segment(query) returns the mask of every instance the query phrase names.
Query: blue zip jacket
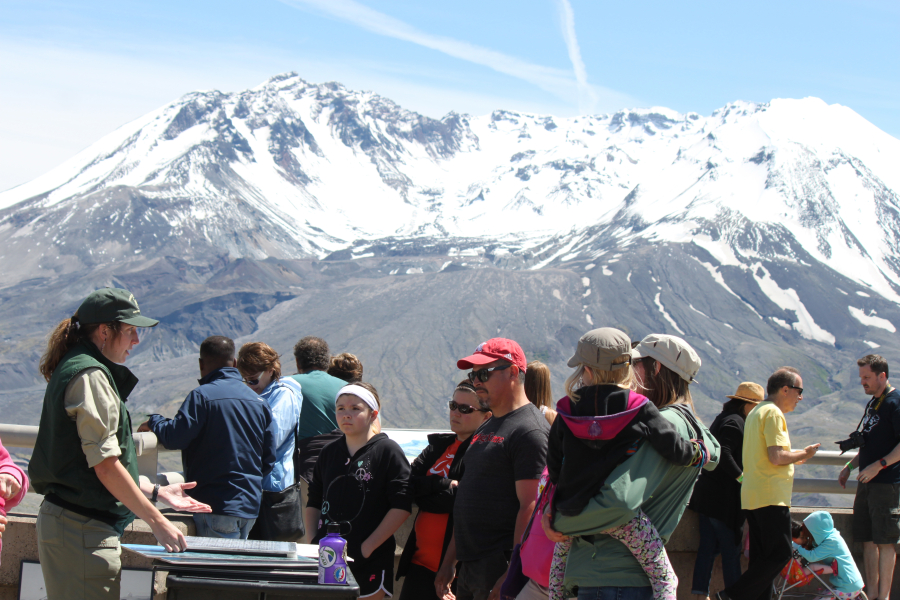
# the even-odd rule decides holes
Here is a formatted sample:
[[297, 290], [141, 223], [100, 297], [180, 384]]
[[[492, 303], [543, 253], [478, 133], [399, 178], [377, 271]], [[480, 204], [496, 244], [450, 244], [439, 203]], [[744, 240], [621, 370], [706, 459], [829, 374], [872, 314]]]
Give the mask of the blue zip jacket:
[[260, 396], [268, 405], [272, 413], [275, 424], [276, 461], [272, 470], [263, 480], [263, 490], [276, 492], [281, 491], [295, 483], [294, 464], [295, 434], [300, 416], [303, 399], [300, 384], [290, 377], [283, 377], [278, 380], [273, 380], [263, 391]]
[[831, 576], [830, 583], [838, 591], [849, 593], [856, 592], [862, 589], [864, 584], [860, 573], [846, 543], [840, 534], [834, 527], [832, 516], [828, 512], [816, 511], [809, 515], [803, 522], [812, 535], [817, 546], [813, 550], [808, 550], [794, 543], [794, 548], [805, 558], [811, 562], [818, 562], [828, 559], [837, 560], [838, 574]]
[[173, 419], [167, 419], [159, 415], [151, 415], [148, 422], [150, 428], [165, 448], [181, 450], [185, 481], [197, 481], [197, 486], [187, 492], [192, 497], [211, 506], [212, 513], [242, 518], [256, 518], [259, 512], [263, 477], [271, 471], [275, 462], [275, 444], [276, 426], [269, 406], [244, 383], [238, 369], [229, 367], [216, 370], [199, 380], [200, 385], [189, 394]]

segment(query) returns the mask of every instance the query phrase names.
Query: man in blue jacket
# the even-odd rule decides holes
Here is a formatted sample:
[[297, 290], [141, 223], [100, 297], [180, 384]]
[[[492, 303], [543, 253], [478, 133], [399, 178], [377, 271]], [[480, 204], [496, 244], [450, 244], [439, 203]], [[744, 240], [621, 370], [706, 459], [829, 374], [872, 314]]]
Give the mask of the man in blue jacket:
[[200, 348], [200, 385], [189, 394], [173, 420], [152, 414], [148, 421], [140, 426], [139, 431], [152, 431], [166, 449], [181, 449], [185, 479], [198, 482], [188, 493], [194, 498], [211, 505], [212, 514], [194, 514], [198, 536], [246, 539], [259, 513], [263, 479], [272, 469], [275, 462], [275, 425], [269, 406], [244, 383], [235, 363], [234, 344], [228, 337], [215, 336], [205, 339]]

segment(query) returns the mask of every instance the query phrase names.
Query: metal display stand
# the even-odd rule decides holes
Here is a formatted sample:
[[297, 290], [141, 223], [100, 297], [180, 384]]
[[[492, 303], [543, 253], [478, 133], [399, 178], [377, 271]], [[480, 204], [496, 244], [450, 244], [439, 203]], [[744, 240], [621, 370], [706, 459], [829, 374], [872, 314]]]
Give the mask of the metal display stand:
[[156, 562], [153, 570], [166, 571], [167, 600], [286, 600], [290, 599], [313, 600], [357, 600], [359, 596], [359, 586], [349, 571], [347, 585], [326, 585], [317, 583], [317, 573], [304, 570], [296, 572], [248, 568], [224, 568], [189, 566], [178, 566]]

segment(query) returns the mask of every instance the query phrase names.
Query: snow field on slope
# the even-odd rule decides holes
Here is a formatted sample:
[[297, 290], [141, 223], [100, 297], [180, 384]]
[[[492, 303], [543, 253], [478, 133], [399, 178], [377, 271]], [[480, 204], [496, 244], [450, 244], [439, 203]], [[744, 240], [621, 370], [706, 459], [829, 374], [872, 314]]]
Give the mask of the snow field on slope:
[[655, 296], [654, 301], [657, 307], [660, 311], [665, 320], [680, 334], [685, 335], [685, 332], [679, 327], [677, 323], [674, 319], [666, 310], [660, 299], [661, 297], [661, 292], [657, 292]]
[[[835, 342], [835, 337], [817, 324], [793, 288], [782, 289], [771, 277], [768, 271], [761, 265], [754, 265], [750, 271], [762, 290], [775, 304], [784, 309], [792, 311], [796, 314], [798, 321], [792, 324], [792, 328], [798, 332], [804, 338], [822, 342], [833, 346]], [[765, 276], [760, 277], [756, 274], [760, 269]]]
[[846, 153], [859, 158], [883, 179], [888, 186], [895, 190], [900, 189], [900, 172], [895, 168], [900, 161], [900, 141], [877, 128], [851, 109], [837, 104], [829, 105], [820, 99], [810, 97], [803, 99], [775, 99], [771, 101], [769, 109], [759, 115], [759, 119], [763, 129], [775, 140], [802, 140], [806, 144], [828, 151], [832, 148], [841, 148]]
[[171, 104], [150, 112], [135, 120], [125, 124], [100, 139], [61, 164], [46, 173], [31, 181], [0, 193], [0, 209], [2, 209], [38, 195], [57, 189], [77, 178], [82, 171], [100, 156], [107, 156], [115, 152], [131, 137], [138, 131], [148, 124], [159, 118], [163, 113], [171, 108]]
[[848, 309], [851, 315], [862, 324], [871, 327], [875, 327], [887, 330], [891, 333], [896, 333], [896, 328], [890, 320], [875, 316], [874, 311], [873, 314], [867, 314], [862, 310], [849, 305]]

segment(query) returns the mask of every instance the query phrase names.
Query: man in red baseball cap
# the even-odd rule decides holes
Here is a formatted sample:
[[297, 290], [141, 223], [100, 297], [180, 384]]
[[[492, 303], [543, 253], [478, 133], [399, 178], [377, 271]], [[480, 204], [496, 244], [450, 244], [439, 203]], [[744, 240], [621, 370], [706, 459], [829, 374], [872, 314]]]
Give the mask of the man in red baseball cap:
[[481, 401], [494, 413], [473, 435], [465, 459], [465, 477], [460, 480], [454, 505], [454, 534], [436, 578], [436, 592], [443, 597], [453, 579], [455, 562], [460, 561], [457, 600], [498, 600], [508, 566], [508, 558], [515, 544], [519, 543], [534, 508], [539, 480], [546, 463], [549, 426], [543, 415], [527, 398], [524, 391], [525, 355], [518, 343], [504, 338], [493, 338], [479, 345], [473, 354], [457, 361], [460, 370], [473, 369], [468, 375]]

